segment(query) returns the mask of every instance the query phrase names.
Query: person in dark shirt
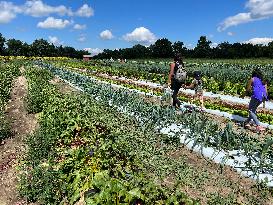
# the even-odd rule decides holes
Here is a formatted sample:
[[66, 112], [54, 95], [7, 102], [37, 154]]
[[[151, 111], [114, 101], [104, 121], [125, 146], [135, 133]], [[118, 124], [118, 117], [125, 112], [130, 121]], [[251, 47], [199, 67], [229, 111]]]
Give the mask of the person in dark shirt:
[[172, 96], [173, 100], [173, 106], [176, 108], [180, 108], [181, 103], [178, 98], [177, 96], [180, 88], [181, 88], [184, 83], [185, 82], [176, 79], [175, 76], [178, 70], [185, 67], [183, 62], [182, 55], [180, 54], [176, 54], [174, 58], [174, 63], [173, 61], [170, 65], [170, 70], [168, 80], [168, 85], [171, 89], [173, 92]]

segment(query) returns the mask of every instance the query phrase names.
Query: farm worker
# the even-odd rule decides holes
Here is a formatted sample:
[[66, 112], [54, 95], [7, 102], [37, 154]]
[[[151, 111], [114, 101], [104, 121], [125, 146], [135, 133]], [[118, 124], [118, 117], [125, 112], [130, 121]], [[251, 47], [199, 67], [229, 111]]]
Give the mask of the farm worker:
[[178, 95], [179, 90], [185, 82], [186, 78], [186, 72], [184, 69], [184, 65], [181, 54], [176, 54], [174, 57], [174, 63], [173, 61], [170, 65], [170, 70], [168, 78], [168, 87], [170, 87], [173, 92], [172, 96], [173, 100], [173, 106], [176, 108], [180, 108], [181, 103], [178, 99], [177, 95]]
[[248, 109], [249, 111], [249, 115], [248, 119], [244, 122], [244, 126], [249, 128], [250, 126], [249, 122], [252, 119], [256, 125], [256, 129], [257, 131], [261, 131], [265, 130], [265, 128], [261, 126], [256, 114], [256, 111], [258, 107], [263, 101], [268, 100], [266, 87], [263, 83], [263, 77], [261, 71], [257, 69], [254, 69], [252, 73], [252, 77], [248, 82], [245, 95], [243, 97], [248, 93], [252, 91], [252, 94]]
[[203, 85], [201, 77], [201, 72], [199, 71], [195, 71], [194, 74], [194, 78], [191, 84], [192, 85], [186, 86], [183, 87], [186, 89], [193, 89], [195, 90], [195, 94], [193, 98], [195, 99], [196, 98], [198, 99], [201, 105], [201, 109], [203, 110], [205, 109], [204, 105], [203, 92]]

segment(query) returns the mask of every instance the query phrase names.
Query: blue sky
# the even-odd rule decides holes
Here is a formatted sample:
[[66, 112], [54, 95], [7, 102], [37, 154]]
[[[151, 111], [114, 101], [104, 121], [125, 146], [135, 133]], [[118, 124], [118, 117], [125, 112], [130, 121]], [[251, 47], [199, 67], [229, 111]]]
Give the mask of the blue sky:
[[182, 41], [188, 48], [193, 48], [201, 35], [205, 35], [211, 41], [213, 46], [225, 41], [232, 43], [236, 42], [267, 43], [273, 40], [273, 0], [162, 0], [94, 0], [90, 1], [86, 0], [26, 0], [0, 1], [0, 33], [8, 39], [13, 38], [21, 40], [30, 44], [36, 39], [42, 38], [57, 45], [73, 46], [78, 49], [88, 49], [93, 53], [99, 52], [103, 49], [110, 49], [130, 47], [138, 43], [149, 46], [152, 43], [161, 38], [167, 38], [171, 41]]

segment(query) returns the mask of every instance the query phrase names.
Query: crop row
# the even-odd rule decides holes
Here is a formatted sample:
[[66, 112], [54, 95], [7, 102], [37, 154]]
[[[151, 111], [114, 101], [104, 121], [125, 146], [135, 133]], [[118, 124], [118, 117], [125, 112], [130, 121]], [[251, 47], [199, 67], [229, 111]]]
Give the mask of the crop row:
[[[199, 70], [202, 72], [204, 84], [204, 88], [208, 91], [233, 95], [241, 95], [245, 92], [245, 88], [248, 80], [251, 76], [251, 73], [254, 68], [260, 68], [264, 73], [265, 79], [272, 83], [273, 79], [272, 77], [273, 72], [272, 65], [244, 65], [217, 63], [189, 63], [185, 65], [188, 72], [189, 77], [187, 83], [191, 83], [194, 70]], [[97, 61], [93, 62], [69, 61], [60, 61], [55, 63], [55, 65], [67, 67], [82, 68], [91, 70], [95, 72], [104, 73], [111, 75], [120, 76], [137, 79], [142, 79], [163, 84], [167, 82], [169, 71], [169, 66], [167, 62], [155, 63], [152, 64], [135, 62], [136, 63], [130, 62], [126, 63], [106, 62]], [[269, 85], [268, 88], [270, 97], [273, 97], [273, 85]]]
[[[156, 160], [152, 160], [153, 155], [167, 150], [171, 152], [171, 147], [163, 144], [155, 150], [155, 144], [160, 141], [152, 129], [142, 129], [136, 120], [126, 115], [117, 114], [115, 110], [110, 108], [104, 103], [97, 103], [93, 97], [81, 94], [62, 94], [57, 92], [56, 87], [47, 81], [53, 76], [47, 71], [34, 68], [28, 68], [26, 74], [30, 86], [28, 98], [28, 104], [34, 104], [28, 107], [36, 107], [30, 111], [42, 111], [40, 115], [40, 129], [28, 139], [28, 156], [21, 166], [20, 193], [30, 201], [38, 201], [43, 204], [74, 204], [78, 201], [84, 200], [87, 204], [135, 204], [139, 203], [152, 204], [198, 204], [197, 200], [192, 200], [176, 188], [172, 189], [166, 188], [155, 182], [159, 180], [167, 174], [162, 174], [160, 168], [156, 172], [152, 171], [158, 166], [162, 166], [167, 161], [175, 161], [166, 156]], [[176, 163], [174, 168], [182, 167], [184, 162], [180, 160], [180, 164]], [[38, 100], [44, 102], [36, 110]], [[150, 141], [143, 143], [146, 136]], [[46, 93], [39, 97], [36, 93]]]
[[[198, 204], [182, 193], [180, 189], [184, 187], [196, 190], [211, 183], [206, 173], [197, 174], [198, 169], [189, 167], [187, 162], [182, 158], [173, 158], [168, 154], [176, 150], [180, 142], [175, 138], [171, 139], [155, 131], [154, 127], [160, 124], [159, 119], [149, 117], [142, 122], [127, 114], [123, 114], [116, 111], [116, 107], [110, 108], [108, 99], [112, 99], [111, 103], [122, 106], [129, 105], [135, 94], [123, 90], [119, 91], [108, 87], [111, 92], [107, 93], [104, 85], [84, 80], [80, 86], [87, 85], [81, 88], [89, 91], [89, 95], [80, 94], [68, 95], [58, 93], [52, 85], [42, 81], [43, 87], [38, 85], [37, 90], [42, 89], [45, 94], [48, 90], [48, 95], [43, 95], [42, 113], [40, 115], [40, 130], [28, 139], [29, 151], [27, 158], [22, 166], [21, 194], [33, 201], [37, 200], [44, 204], [73, 204], [77, 201], [84, 201], [88, 204], [136, 204], [140, 203], [151, 204]], [[216, 194], [210, 194], [202, 189], [203, 198], [207, 197], [206, 204], [213, 204], [217, 203], [226, 204], [237, 204], [237, 196], [232, 194], [223, 197]], [[52, 75], [43, 71], [39, 72], [35, 69], [28, 69], [27, 77], [33, 87], [43, 80], [41, 74], [47, 79]], [[246, 195], [246, 203], [261, 204], [265, 202], [267, 198], [258, 193], [258, 196]], [[145, 108], [150, 115], [155, 114], [159, 108], [148, 104], [136, 96], [135, 100]], [[46, 65], [46, 68], [63, 77], [69, 73]], [[171, 175], [173, 179], [174, 187], [170, 188], [161, 185]], [[82, 78], [71, 75], [65, 79], [72, 81], [73, 79], [81, 83]], [[229, 185], [233, 190], [239, 190], [237, 185], [225, 181], [223, 186]], [[135, 111], [135, 117], [143, 113]], [[133, 111], [128, 106], [126, 112]], [[35, 97], [36, 93], [28, 95]], [[217, 181], [218, 185], [224, 183]], [[36, 90], [31, 88], [30, 92]]]
[[[193, 114], [177, 115], [171, 107], [163, 107], [159, 105], [154, 105], [149, 103], [145, 103], [143, 99], [139, 97], [139, 94], [131, 92], [125, 89], [119, 89], [117, 90], [113, 89], [111, 85], [98, 82], [85, 76], [65, 70], [60, 69], [48, 64], [39, 64], [44, 68], [49, 70], [64, 79], [78, 86], [85, 91], [85, 92], [98, 97], [104, 102], [111, 102], [112, 105], [126, 107], [127, 112], [141, 117], [143, 126], [151, 126], [156, 127], [173, 123], [181, 124], [186, 128], [190, 129], [190, 133], [187, 134], [187, 138], [193, 139], [195, 143], [206, 147], [209, 146], [215, 147], [218, 149], [228, 150], [241, 149], [249, 158], [249, 162], [246, 166], [255, 172], [260, 172], [263, 168], [273, 170], [272, 163], [267, 163], [273, 160], [272, 146], [269, 144], [272, 143], [272, 138], [268, 137], [262, 142], [259, 140], [250, 136], [245, 133], [238, 133], [233, 131], [229, 124], [224, 129], [220, 129], [216, 123], [208, 119], [203, 115], [195, 113]], [[255, 156], [262, 157], [263, 159], [257, 168]]]
[[9, 136], [10, 135], [9, 126], [7, 121], [4, 116], [5, 107], [7, 102], [10, 97], [11, 87], [12, 89], [12, 83], [14, 78], [19, 75], [19, 67], [18, 63], [1, 63], [0, 61], [0, 142], [5, 138]]
[[[164, 88], [157, 88], [151, 87], [148, 85], [140, 85], [135, 82], [125, 79], [119, 79], [111, 76], [107, 76], [96, 73], [90, 72], [80, 72], [83, 70], [77, 69], [72, 69], [66, 68], [66, 69], [80, 73], [87, 76], [111, 83], [121, 85], [128, 88], [132, 89], [136, 89], [146, 93], [152, 93], [158, 96], [166, 95], [165, 94]], [[208, 97], [205, 101], [204, 106], [209, 109], [218, 110], [226, 112], [244, 117], [247, 117], [248, 115], [247, 107], [243, 105], [230, 103], [224, 101], [218, 100], [212, 100]], [[273, 117], [272, 113], [268, 110], [263, 110], [262, 112], [257, 114], [259, 118], [261, 121], [269, 124], [273, 124]], [[181, 101], [187, 102], [192, 100], [192, 96], [187, 94], [181, 93], [180, 92], [178, 96]], [[194, 103], [198, 103], [197, 101]]]

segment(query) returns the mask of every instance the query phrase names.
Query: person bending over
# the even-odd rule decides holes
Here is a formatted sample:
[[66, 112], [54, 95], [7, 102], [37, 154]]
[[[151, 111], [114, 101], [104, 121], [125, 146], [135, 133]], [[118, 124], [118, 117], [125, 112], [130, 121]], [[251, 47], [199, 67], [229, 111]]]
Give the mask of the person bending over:
[[248, 119], [244, 122], [244, 125], [246, 128], [252, 126], [248, 123], [252, 120], [253, 120], [256, 126], [256, 130], [258, 131], [262, 131], [266, 129], [265, 128], [261, 126], [256, 114], [256, 111], [258, 107], [263, 101], [267, 101], [268, 99], [266, 86], [263, 83], [263, 77], [261, 71], [258, 69], [254, 69], [252, 73], [252, 77], [248, 82], [245, 95], [243, 97], [248, 93], [252, 92], [251, 101], [250, 99], [249, 105], [248, 112], [249, 110], [249, 115]]

